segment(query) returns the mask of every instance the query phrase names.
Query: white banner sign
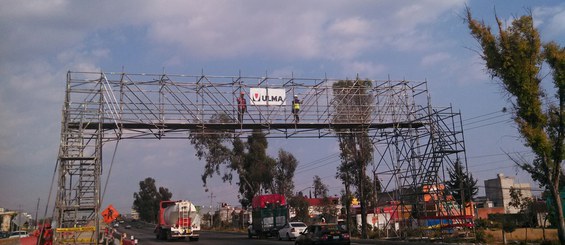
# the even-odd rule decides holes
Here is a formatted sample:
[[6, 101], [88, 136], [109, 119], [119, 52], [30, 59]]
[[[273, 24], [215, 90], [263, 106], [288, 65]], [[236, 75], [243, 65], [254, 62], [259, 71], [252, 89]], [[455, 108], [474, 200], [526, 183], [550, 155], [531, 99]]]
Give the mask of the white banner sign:
[[257, 88], [250, 88], [250, 101], [252, 105], [286, 105], [286, 96], [285, 89], [279, 89]]

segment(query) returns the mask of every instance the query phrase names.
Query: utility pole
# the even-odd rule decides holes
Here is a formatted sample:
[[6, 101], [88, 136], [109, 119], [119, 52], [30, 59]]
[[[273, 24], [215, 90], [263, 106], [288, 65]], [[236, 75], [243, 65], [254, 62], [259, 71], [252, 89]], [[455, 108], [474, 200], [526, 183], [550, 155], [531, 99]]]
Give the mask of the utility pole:
[[210, 192], [210, 204], [209, 209], [210, 207], [209, 211], [210, 219], [210, 227], [213, 227], [213, 221], [212, 208], [213, 200], [216, 196], [213, 195], [213, 192]]
[[357, 149], [358, 158], [357, 160], [360, 165], [359, 172], [359, 183], [360, 181], [359, 188], [360, 199], [361, 217], [362, 222], [361, 227], [361, 239], [367, 239], [367, 225], [366, 223], [367, 219], [366, 204], [366, 200], [364, 192], [365, 166], [365, 161], [362, 141], [363, 141], [362, 135], [358, 135], [358, 151]]
[[39, 219], [38, 214], [39, 205], [40, 201], [40, 198], [38, 198], [36, 209], [35, 218], [35, 227], [37, 230], [38, 226]]

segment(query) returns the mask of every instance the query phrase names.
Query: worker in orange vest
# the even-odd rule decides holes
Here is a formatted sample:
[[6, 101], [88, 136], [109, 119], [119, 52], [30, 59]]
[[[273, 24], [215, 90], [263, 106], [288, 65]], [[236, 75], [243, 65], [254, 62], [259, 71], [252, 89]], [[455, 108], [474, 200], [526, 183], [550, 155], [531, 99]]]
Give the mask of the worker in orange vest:
[[237, 98], [238, 108], [238, 120], [241, 124], [243, 121], [244, 113], [247, 111], [246, 100], [244, 96], [245, 96], [245, 92], [243, 91], [240, 92], [240, 97]]

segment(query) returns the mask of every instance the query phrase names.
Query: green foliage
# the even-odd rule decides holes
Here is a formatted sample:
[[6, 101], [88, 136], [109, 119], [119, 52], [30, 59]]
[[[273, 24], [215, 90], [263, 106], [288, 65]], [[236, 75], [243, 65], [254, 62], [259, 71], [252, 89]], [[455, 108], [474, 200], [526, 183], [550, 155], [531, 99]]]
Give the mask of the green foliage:
[[482, 229], [480, 230], [476, 230], [475, 233], [475, 238], [477, 243], [490, 244], [491, 244], [494, 242], [494, 238], [492, 234], [487, 234], [484, 229], [483, 231]]
[[292, 196], [288, 199], [288, 203], [290, 207], [294, 208], [296, 215], [297, 216], [293, 217], [293, 221], [309, 222], [309, 209], [308, 211], [309, 206], [308, 202], [307, 202], [305, 197], [301, 195], [301, 193], [298, 195]]
[[[536, 156], [532, 164], [522, 160], [513, 159], [515, 163], [530, 174], [534, 180], [547, 189], [555, 199], [553, 205], [557, 211], [559, 240], [565, 244], [565, 222], [559, 197], [559, 189], [563, 173], [561, 164], [565, 157], [564, 143], [565, 137], [565, 48], [561, 48], [557, 43], [553, 42], [542, 45], [538, 32], [534, 25], [532, 16], [528, 15], [515, 18], [507, 28], [503, 27], [503, 22], [497, 16], [498, 36], [493, 35], [489, 26], [472, 18], [471, 11], [467, 9], [467, 22], [472, 36], [480, 43], [482, 50], [481, 55], [491, 76], [500, 80], [502, 86], [508, 94], [512, 104], [514, 119], [523, 138], [526, 146], [530, 147]], [[551, 70], [554, 88], [543, 88], [540, 73], [542, 62], [546, 62]], [[553, 93], [554, 99], [547, 99], [549, 93]]]
[[504, 220], [502, 224], [502, 228], [505, 232], [510, 233], [514, 232], [516, 230], [517, 226], [515, 222], [507, 220]]
[[322, 182], [321, 178], [317, 175], [316, 174], [313, 178], [314, 197], [315, 198], [324, 198], [328, 196], [328, 191], [329, 193], [328, 186]]
[[[199, 160], [205, 159], [206, 164], [201, 178], [206, 188], [207, 179], [212, 177], [214, 174], [221, 175], [224, 181], [231, 181], [232, 177], [231, 173], [231, 169], [226, 172], [222, 173], [220, 167], [229, 164], [231, 159], [232, 153], [231, 149], [228, 146], [233, 136], [233, 132], [229, 131], [222, 131], [211, 129], [203, 129], [199, 130], [194, 130], [189, 132], [189, 139], [196, 151], [196, 155]], [[210, 119], [210, 123], [225, 123], [233, 121], [228, 115], [222, 114], [217, 114]]]
[[248, 184], [244, 184], [240, 181], [239, 190], [240, 194], [242, 194], [242, 202], [250, 203], [253, 197], [260, 193], [261, 190], [272, 192], [273, 188], [274, 169], [276, 164], [275, 160], [267, 155], [266, 151], [268, 144], [264, 133], [259, 129], [254, 129], [251, 135], [247, 137], [247, 152], [243, 158], [243, 165], [237, 169], [240, 171], [238, 173], [241, 180], [246, 182]]
[[465, 168], [460, 161], [456, 161], [453, 167], [453, 169], [449, 168], [448, 172], [450, 179], [446, 183], [446, 185], [457, 202], [460, 206], [463, 202], [462, 201], [461, 195], [463, 192], [464, 198], [465, 203], [472, 201], [474, 196], [478, 193], [477, 180], [473, 178], [472, 174], [467, 172]]
[[144, 180], [139, 182], [140, 191], [133, 194], [134, 198], [133, 207], [139, 214], [141, 220], [148, 222], [156, 222], [159, 211], [159, 205], [160, 201], [169, 200], [172, 196], [172, 194], [167, 188], [161, 187], [158, 190], [155, 184], [155, 180], [149, 177]]
[[558, 241], [550, 240], [543, 240], [545, 241], [541, 241], [540, 244], [541, 245], [558, 245], [562, 244]]
[[487, 219], [479, 219], [481, 218], [474, 220], [474, 224], [477, 229], [485, 229], [492, 228], [492, 221], [491, 221]]
[[[367, 196], [375, 193], [365, 191], [365, 183], [367, 179], [365, 171], [367, 166], [373, 159], [373, 146], [368, 135], [368, 129], [350, 128], [335, 129], [339, 140], [341, 164], [338, 168], [337, 177], [341, 179], [345, 186], [346, 192], [349, 192], [350, 185], [355, 185], [360, 198], [362, 213], [362, 234], [366, 236], [366, 205], [368, 200]], [[370, 91], [372, 85], [370, 80], [342, 80], [333, 84], [333, 93], [332, 106], [335, 111], [333, 121], [334, 124], [364, 123], [369, 123], [374, 107], [374, 101]], [[349, 208], [348, 204], [345, 208]]]
[[[234, 171], [239, 178], [238, 182], [240, 203], [246, 208], [251, 202], [252, 198], [261, 192], [281, 193], [287, 195], [291, 194], [294, 187], [292, 180], [297, 164], [297, 162], [293, 155], [282, 150], [279, 153], [278, 161], [267, 155], [266, 151], [268, 143], [264, 133], [259, 129], [254, 129], [251, 135], [247, 137], [247, 142], [244, 142], [231, 130], [198, 129], [200, 130], [192, 130], [189, 135], [190, 142], [194, 146], [198, 160], [205, 160], [206, 164], [202, 176], [204, 187], [206, 187], [207, 179], [217, 175], [222, 176], [222, 181], [232, 183]], [[216, 114], [210, 120], [211, 123], [229, 123], [234, 121], [228, 115], [222, 114]]]
[[298, 164], [297, 160], [291, 153], [287, 152], [282, 149], [279, 149], [278, 156], [275, 167], [273, 183], [274, 193], [284, 194], [287, 198], [293, 195], [294, 185], [293, 181], [288, 181], [293, 179], [296, 168]]

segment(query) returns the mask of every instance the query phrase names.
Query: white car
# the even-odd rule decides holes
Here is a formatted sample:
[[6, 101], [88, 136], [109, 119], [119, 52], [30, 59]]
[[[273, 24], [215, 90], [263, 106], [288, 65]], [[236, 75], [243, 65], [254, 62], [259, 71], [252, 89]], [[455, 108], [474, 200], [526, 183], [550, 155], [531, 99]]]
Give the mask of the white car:
[[288, 240], [296, 239], [300, 234], [302, 232], [306, 229], [307, 225], [305, 223], [301, 222], [292, 222], [288, 223], [279, 230], [277, 236], [280, 241], [284, 238]]

